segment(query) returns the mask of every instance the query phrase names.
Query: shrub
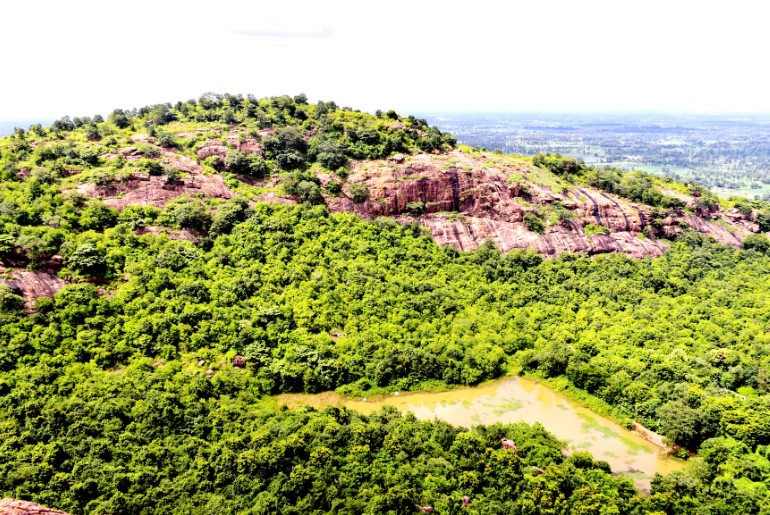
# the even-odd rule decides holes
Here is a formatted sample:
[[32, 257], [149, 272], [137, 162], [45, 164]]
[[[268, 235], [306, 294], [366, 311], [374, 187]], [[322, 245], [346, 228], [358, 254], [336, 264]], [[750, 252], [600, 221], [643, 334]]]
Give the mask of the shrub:
[[406, 212], [414, 216], [419, 216], [424, 212], [425, 208], [425, 202], [415, 201], [414, 202], [410, 202], [406, 204]]
[[523, 222], [525, 226], [529, 231], [537, 233], [542, 234], [545, 228], [545, 223], [540, 216], [533, 212], [526, 212], [523, 218]]
[[742, 215], [747, 216], [745, 215], [750, 215], [752, 212], [752, 208], [750, 204], [748, 202], [744, 201], [737, 201], [734, 206]]
[[173, 134], [166, 131], [156, 131], [156, 140], [159, 146], [166, 148], [174, 148], [178, 146], [178, 144]]
[[355, 183], [350, 186], [348, 190], [349, 196], [351, 200], [355, 203], [362, 203], [369, 199], [369, 191], [365, 184]]
[[744, 240], [743, 245], [744, 249], [749, 250], [754, 250], [758, 252], [764, 253], [768, 253], [768, 250], [770, 250], [770, 240], [763, 234], [752, 234], [747, 236]]
[[334, 180], [330, 180], [327, 184], [326, 189], [332, 194], [338, 194], [340, 193], [342, 188], [340, 183], [339, 182]]
[[584, 228], [584, 232], [587, 236], [591, 236], [597, 234], [609, 234], [610, 230], [606, 227], [599, 225], [588, 223]]

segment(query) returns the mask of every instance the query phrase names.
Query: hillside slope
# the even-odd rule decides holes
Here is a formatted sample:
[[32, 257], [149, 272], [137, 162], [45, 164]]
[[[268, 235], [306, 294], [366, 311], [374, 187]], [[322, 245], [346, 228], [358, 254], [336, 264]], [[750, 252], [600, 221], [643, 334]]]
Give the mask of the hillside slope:
[[65, 283], [56, 277], [67, 258], [59, 247], [66, 232], [103, 228], [118, 221], [129, 223], [136, 232], [166, 232], [173, 238], [202, 239], [209, 230], [203, 210], [217, 211], [220, 203], [235, 196], [248, 201], [325, 204], [331, 212], [351, 212], [363, 218], [392, 217], [403, 223], [419, 222], [437, 243], [471, 251], [489, 240], [502, 250], [530, 248], [549, 258], [565, 252], [593, 254], [617, 252], [637, 258], [660, 255], [688, 229], [738, 248], [747, 234], [759, 231], [760, 203], [727, 210], [712, 197], [700, 195], [700, 190], [649, 176], [591, 169], [562, 156], [516, 157], [457, 147], [453, 138], [413, 117], [400, 117], [393, 111], [375, 116], [339, 108], [333, 102], [310, 105], [301, 96], [260, 99], [228, 96], [203, 96], [199, 101], [152, 106], [132, 111], [115, 110], [107, 121], [87, 118], [57, 120], [50, 129], [35, 126], [0, 141], [3, 174], [2, 195], [3, 242], [0, 257], [6, 266], [1, 281], [23, 293], [29, 305], [35, 297], [52, 295]]
[[[391, 112], [368, 115], [323, 102], [310, 106], [302, 96], [261, 99], [207, 95], [196, 101], [112, 113], [109, 119], [66, 119], [0, 140], [0, 258], [3, 267], [0, 299], [0, 496], [29, 500], [74, 513], [405, 513], [427, 505], [439, 513], [459, 512], [468, 496], [470, 513], [764, 513], [770, 502], [770, 243], [764, 235], [770, 219], [765, 203], [717, 199], [698, 188], [640, 174], [590, 168], [563, 156], [514, 157], [456, 147], [452, 137], [416, 119]], [[558, 442], [534, 425], [491, 425], [465, 430], [388, 411], [365, 417], [343, 410], [279, 410], [270, 394], [329, 391], [360, 397], [483, 382], [511, 372], [546, 378], [633, 427], [634, 420], [701, 456], [693, 470], [654, 479], [648, 499], [582, 451], [566, 459]], [[660, 257], [635, 260], [608, 249], [646, 257], [668, 248]], [[520, 453], [500, 446], [502, 437], [515, 439]], [[466, 250], [436, 245], [426, 233]], [[713, 235], [744, 250], [721, 244], [703, 235]]]

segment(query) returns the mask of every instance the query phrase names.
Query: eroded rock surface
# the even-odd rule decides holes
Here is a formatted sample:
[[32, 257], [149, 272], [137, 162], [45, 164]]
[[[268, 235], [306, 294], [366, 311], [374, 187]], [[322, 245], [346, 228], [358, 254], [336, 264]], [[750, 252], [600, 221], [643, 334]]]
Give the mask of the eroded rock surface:
[[[751, 223], [737, 218], [735, 213], [725, 214], [715, 211], [706, 218], [687, 214], [681, 211], [660, 209], [643, 206], [590, 187], [583, 187], [555, 192], [552, 188], [528, 180], [531, 169], [527, 163], [505, 165], [489, 162], [483, 157], [472, 157], [457, 150], [443, 156], [417, 155], [382, 161], [355, 163], [347, 184], [362, 183], [368, 188], [369, 199], [356, 204], [347, 196], [349, 185], [343, 197], [325, 198], [330, 211], [354, 213], [362, 217], [395, 216], [401, 221], [416, 221], [428, 228], [433, 239], [440, 245], [450, 245], [462, 250], [472, 250], [491, 239], [503, 252], [516, 248], [532, 248], [548, 258], [564, 252], [578, 252], [590, 254], [621, 252], [636, 258], [661, 255], [670, 244], [658, 238], [674, 239], [688, 229], [693, 229], [720, 242], [739, 247], [744, 236], [753, 230]], [[570, 219], [547, 224], [541, 234], [529, 231], [523, 222], [525, 213], [547, 211], [547, 207], [556, 203], [573, 214]], [[588, 224], [603, 228], [604, 233], [585, 234]], [[677, 193], [683, 201], [692, 203], [693, 198]], [[330, 179], [322, 177], [322, 183]]]
[[169, 149], [161, 149], [163, 164], [177, 169], [188, 175], [182, 179], [170, 182], [164, 177], [138, 173], [132, 174], [126, 181], [115, 181], [102, 185], [86, 183], [79, 186], [77, 192], [85, 196], [102, 198], [106, 205], [120, 209], [130, 204], [164, 207], [169, 201], [182, 196], [193, 196], [200, 194], [204, 196], [227, 199], [233, 196], [232, 192], [227, 188], [222, 177], [217, 174], [207, 175], [203, 172], [203, 168], [196, 160]]
[[46, 271], [8, 270], [0, 264], [0, 273], [11, 278], [0, 278], [0, 284], [5, 284], [23, 296], [27, 307], [31, 307], [35, 298], [44, 297], [53, 297], [66, 283], [54, 274]]
[[69, 515], [65, 512], [49, 508], [35, 503], [7, 498], [0, 500], [0, 515]]

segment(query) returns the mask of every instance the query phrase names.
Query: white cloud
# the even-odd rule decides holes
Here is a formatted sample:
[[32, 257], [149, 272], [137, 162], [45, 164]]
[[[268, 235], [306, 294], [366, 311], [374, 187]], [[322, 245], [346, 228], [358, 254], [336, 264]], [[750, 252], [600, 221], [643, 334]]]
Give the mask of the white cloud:
[[719, 4], [685, 1], [610, 2], [606, 1], [472, 2], [401, 1], [375, 2], [330, 1], [240, 2], [163, 2], [142, 0], [132, 2], [56, 1], [16, 2], [5, 6], [0, 40], [4, 53], [4, 76], [0, 99], [0, 119], [80, 115], [157, 102], [183, 100], [210, 91], [269, 95], [305, 93], [312, 99], [332, 99], [339, 103], [368, 110], [394, 108], [402, 112], [434, 110], [570, 110], [649, 109], [770, 111], [770, 97], [765, 92], [768, 73], [764, 64], [763, 8], [759, 2], [736, 1]]

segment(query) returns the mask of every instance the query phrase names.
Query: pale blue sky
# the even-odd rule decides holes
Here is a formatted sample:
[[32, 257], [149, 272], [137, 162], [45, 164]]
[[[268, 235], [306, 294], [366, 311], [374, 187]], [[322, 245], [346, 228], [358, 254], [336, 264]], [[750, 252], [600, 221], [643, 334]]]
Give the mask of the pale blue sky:
[[139, 0], [125, 2], [47, 0], [4, 4], [0, 40], [4, 52], [0, 119], [27, 119], [107, 113], [116, 107], [132, 107], [196, 97], [207, 91], [253, 94], [260, 96], [305, 93], [313, 100], [324, 99], [366, 110], [394, 108], [401, 112], [476, 110], [605, 110], [770, 111], [767, 84], [765, 10], [761, 2], [647, 1], [643, 2], [554, 0], [449, 2], [390, 0], [386, 2], [338, 1], [206, 1], [170, 2]]

